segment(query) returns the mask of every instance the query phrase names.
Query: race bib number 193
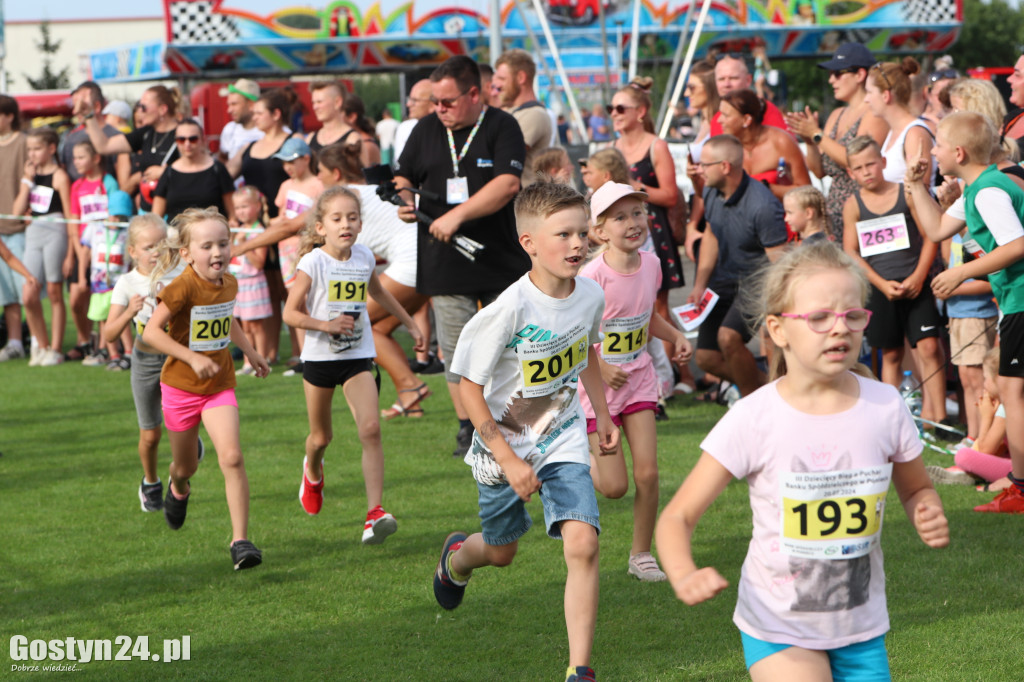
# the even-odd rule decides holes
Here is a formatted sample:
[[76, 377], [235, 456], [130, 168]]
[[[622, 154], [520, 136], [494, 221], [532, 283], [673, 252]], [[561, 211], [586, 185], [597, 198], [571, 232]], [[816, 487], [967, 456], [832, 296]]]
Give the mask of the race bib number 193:
[[190, 322], [189, 349], [195, 351], [216, 351], [227, 347], [230, 340], [230, 334], [233, 316], [234, 300], [226, 303], [192, 307]]
[[848, 559], [866, 555], [879, 542], [886, 495], [891, 477], [892, 463], [879, 466], [852, 470], [817, 472], [789, 472], [782, 475], [780, 484], [782, 496], [780, 546], [784, 554], [814, 559]]

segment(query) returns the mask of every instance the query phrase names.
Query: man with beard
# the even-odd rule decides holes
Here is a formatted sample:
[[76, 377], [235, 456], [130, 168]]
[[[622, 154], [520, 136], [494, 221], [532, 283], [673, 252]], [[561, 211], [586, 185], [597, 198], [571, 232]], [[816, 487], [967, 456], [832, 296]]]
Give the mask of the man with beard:
[[523, 50], [513, 49], [502, 54], [496, 64], [492, 84], [500, 99], [500, 106], [511, 113], [519, 123], [526, 145], [527, 150], [522, 182], [524, 188], [535, 182], [536, 178], [533, 168], [533, 158], [550, 146], [553, 132], [551, 117], [545, 107], [537, 99], [533, 86], [536, 73], [536, 66], [531, 56]]
[[224, 126], [219, 139], [219, 149], [218, 158], [225, 163], [237, 153], [253, 142], [263, 138], [264, 134], [252, 120], [252, 107], [261, 95], [260, 87], [256, 82], [249, 79], [240, 79], [222, 91], [226, 99], [227, 111], [231, 120]]

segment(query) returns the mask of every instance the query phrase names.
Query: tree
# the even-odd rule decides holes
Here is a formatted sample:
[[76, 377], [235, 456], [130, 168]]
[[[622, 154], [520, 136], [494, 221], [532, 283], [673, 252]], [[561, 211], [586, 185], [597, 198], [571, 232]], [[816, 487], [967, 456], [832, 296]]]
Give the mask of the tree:
[[35, 90], [66, 89], [70, 87], [69, 66], [56, 73], [51, 69], [52, 57], [59, 51], [62, 41], [54, 41], [51, 36], [49, 21], [45, 20], [40, 23], [41, 41], [36, 41], [37, 48], [43, 55], [43, 70], [41, 76], [37, 79], [23, 73], [30, 86]]
[[948, 52], [954, 59], [955, 66], [962, 71], [966, 69], [981, 66], [1012, 66], [1021, 54], [1021, 44], [1024, 39], [1024, 15], [1018, 9], [1010, 7], [1005, 0], [963, 0], [963, 24], [958, 41]]

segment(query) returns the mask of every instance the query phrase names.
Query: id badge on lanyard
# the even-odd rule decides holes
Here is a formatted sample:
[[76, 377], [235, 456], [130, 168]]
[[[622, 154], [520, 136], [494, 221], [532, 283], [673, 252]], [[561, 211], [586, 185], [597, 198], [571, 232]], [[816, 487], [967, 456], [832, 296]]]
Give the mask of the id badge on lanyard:
[[450, 128], [446, 130], [453, 167], [453, 178], [446, 180], [446, 202], [450, 205], [465, 203], [469, 199], [468, 178], [459, 175], [459, 164], [465, 157], [482, 123], [487, 108], [483, 107], [474, 126], [464, 144], [460, 154], [456, 156], [454, 137]]

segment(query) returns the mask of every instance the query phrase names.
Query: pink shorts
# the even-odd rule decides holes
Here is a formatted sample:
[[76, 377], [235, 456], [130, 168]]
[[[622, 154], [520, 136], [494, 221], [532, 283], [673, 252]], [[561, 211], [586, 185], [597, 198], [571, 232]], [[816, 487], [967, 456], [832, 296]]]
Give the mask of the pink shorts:
[[[626, 405], [620, 414], [612, 415], [612, 421], [615, 426], [622, 427], [622, 417], [631, 414], [647, 410], [656, 411], [658, 406], [656, 402], [637, 402]], [[596, 418], [587, 418], [586, 421], [587, 434], [595, 433], [597, 429], [596, 424]]]
[[233, 388], [209, 395], [201, 395], [175, 388], [161, 382], [162, 404], [165, 425], [168, 430], [178, 432], [187, 431], [198, 425], [205, 410], [226, 405], [238, 407], [236, 396]]

